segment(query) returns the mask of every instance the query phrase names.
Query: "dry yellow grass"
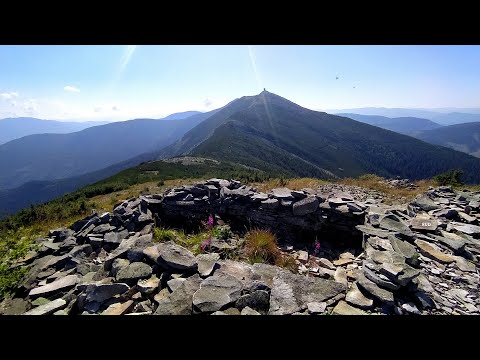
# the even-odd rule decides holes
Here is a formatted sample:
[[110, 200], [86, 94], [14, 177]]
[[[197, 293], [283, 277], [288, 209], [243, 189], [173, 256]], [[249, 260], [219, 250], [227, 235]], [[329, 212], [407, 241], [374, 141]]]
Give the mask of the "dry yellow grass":
[[324, 184], [328, 184], [329, 182], [324, 180], [313, 178], [303, 178], [281, 179], [275, 178], [264, 182], [256, 183], [252, 183], [251, 185], [257, 188], [259, 191], [266, 192], [275, 188], [284, 187], [288, 188], [292, 190], [299, 190], [303, 188], [314, 188]]
[[382, 182], [383, 178], [375, 175], [367, 175], [356, 178], [345, 178], [336, 180], [335, 183], [352, 186], [356, 186], [381, 192], [386, 195], [385, 200], [386, 202], [407, 201], [413, 200], [417, 195], [427, 191], [430, 186], [437, 186], [434, 180], [421, 180], [413, 182], [418, 186], [416, 189], [394, 188]]
[[[303, 188], [310, 188], [315, 189], [322, 185], [334, 183], [352, 186], [356, 186], [364, 188], [378, 191], [384, 194], [386, 203], [392, 203], [396, 202], [409, 201], [413, 199], [419, 194], [427, 191], [430, 186], [437, 186], [434, 180], [422, 180], [413, 182], [419, 187], [414, 189], [393, 188], [382, 182], [383, 178], [375, 175], [366, 175], [356, 178], [345, 178], [329, 181], [313, 178], [271, 179], [267, 181], [259, 183], [250, 184], [255, 187], [260, 191], [267, 192], [275, 188], [284, 187], [294, 190], [299, 190]], [[480, 190], [480, 186], [471, 186], [471, 188], [477, 187]]]

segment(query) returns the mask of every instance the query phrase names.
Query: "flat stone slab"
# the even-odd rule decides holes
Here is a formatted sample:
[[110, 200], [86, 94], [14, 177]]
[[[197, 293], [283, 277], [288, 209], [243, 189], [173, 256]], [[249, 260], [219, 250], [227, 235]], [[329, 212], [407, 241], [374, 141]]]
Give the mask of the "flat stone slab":
[[373, 300], [367, 297], [359, 290], [357, 285], [354, 283], [349, 291], [346, 295], [345, 301], [358, 308], [367, 309], [371, 308], [373, 305]]
[[425, 256], [433, 259], [438, 261], [442, 263], [450, 263], [455, 261], [455, 256], [443, 253], [438, 247], [423, 240], [417, 239], [415, 243], [419, 249], [420, 252]]
[[209, 254], [200, 254], [196, 256], [196, 260], [198, 265], [198, 271], [200, 275], [200, 276], [205, 277], [210, 276], [213, 271], [215, 266], [220, 258], [220, 255], [217, 253], [211, 253]]
[[202, 281], [199, 290], [197, 290], [193, 296], [193, 305], [201, 312], [214, 312], [223, 308], [227, 305], [233, 303], [240, 298], [243, 285], [241, 281], [231, 275], [216, 273], [214, 275]]
[[324, 313], [326, 309], [327, 303], [325, 302], [309, 302], [311, 303], [307, 303], [308, 312], [312, 314], [317, 314]]
[[276, 188], [271, 190], [271, 193], [274, 198], [286, 200], [294, 200], [294, 196], [291, 194], [291, 190], [287, 188]]
[[129, 300], [123, 303], [116, 303], [109, 306], [102, 314], [103, 315], [121, 315], [125, 314], [131, 310], [133, 308], [134, 302], [133, 300]]
[[422, 217], [417, 217], [411, 220], [411, 223], [412, 229], [423, 231], [434, 231], [437, 229], [438, 225], [438, 221], [434, 219], [426, 219]]
[[52, 314], [57, 311], [63, 309], [67, 304], [66, 300], [61, 299], [57, 299], [37, 307], [25, 313], [24, 315], [47, 315]]
[[344, 301], [342, 299], [335, 307], [332, 312], [332, 315], [368, 315], [367, 313], [350, 305]]
[[130, 288], [127, 284], [121, 283], [106, 284], [98, 283], [94, 283], [92, 284], [87, 284], [85, 289], [86, 299], [87, 302], [96, 302], [101, 303], [115, 296], [123, 293], [130, 289]]
[[188, 315], [192, 314], [192, 299], [194, 294], [199, 288], [202, 280], [198, 274], [196, 274], [186, 279], [174, 292], [161, 298], [156, 296], [155, 299], [158, 299], [159, 304], [155, 312], [156, 315]]
[[[247, 306], [248, 307], [243, 308], [240, 315], [261, 315], [260, 313], [251, 308]], [[216, 313], [220, 312], [221, 311], [217, 311]], [[224, 312], [223, 314], [225, 314]]]
[[346, 287], [342, 284], [336, 282], [315, 277], [308, 277], [301, 275], [294, 274], [285, 270], [276, 269], [276, 273], [273, 279], [271, 289], [269, 314], [276, 315], [292, 314], [306, 308], [308, 303], [313, 302], [322, 302], [334, 297], [342, 292], [346, 291]]
[[297, 216], [301, 216], [315, 212], [318, 208], [319, 204], [319, 202], [317, 198], [313, 196], [310, 196], [298, 201], [293, 204], [293, 214]]
[[193, 270], [197, 268], [197, 262], [195, 256], [187, 249], [183, 247], [172, 242], [166, 242], [144, 249], [144, 254], [148, 257], [153, 261], [160, 265], [166, 266], [170, 268], [181, 270]]
[[267, 209], [273, 209], [271, 210], [278, 208], [279, 204], [279, 203], [278, 199], [270, 199], [262, 201], [261, 202], [262, 208]]
[[152, 272], [152, 268], [148, 264], [141, 262], [134, 262], [122, 268], [117, 272], [116, 277], [117, 281], [122, 282], [129, 282], [147, 278], [151, 276]]
[[426, 195], [422, 195], [415, 199], [412, 203], [412, 204], [421, 208], [422, 210], [427, 211], [438, 209], [441, 207], [437, 204]]
[[32, 289], [29, 294], [30, 297], [47, 296], [55, 293], [60, 291], [69, 289], [73, 287], [77, 284], [78, 280], [78, 275], [68, 275], [53, 282], [43, 286]]
[[160, 286], [160, 279], [155, 276], [150, 277], [152, 278], [140, 280], [137, 283], [137, 287], [140, 292], [144, 294], [151, 294], [155, 292]]
[[398, 232], [407, 236], [413, 236], [413, 233], [407, 225], [403, 222], [396, 216], [392, 214], [391, 214], [383, 216], [379, 222], [379, 226], [384, 229], [395, 232]]
[[394, 298], [393, 293], [387, 290], [381, 288], [371, 280], [367, 279], [363, 273], [359, 273], [357, 279], [357, 284], [364, 290], [378, 300], [387, 304], [392, 305], [394, 304]]
[[453, 228], [458, 231], [464, 233], [468, 235], [480, 235], [480, 226], [473, 225], [469, 224], [453, 224], [452, 227]]

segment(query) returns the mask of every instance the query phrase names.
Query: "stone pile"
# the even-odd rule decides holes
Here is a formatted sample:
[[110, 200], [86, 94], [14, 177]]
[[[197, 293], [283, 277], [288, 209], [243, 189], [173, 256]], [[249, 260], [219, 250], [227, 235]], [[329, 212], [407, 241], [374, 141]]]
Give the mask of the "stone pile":
[[392, 188], [407, 189], [412, 190], [418, 188], [418, 187], [419, 186], [412, 182], [408, 179], [386, 179], [382, 181], [387, 185]]
[[[353, 195], [335, 185], [297, 191], [281, 188], [264, 193], [234, 180], [212, 179], [202, 183], [171, 189], [164, 193], [129, 199], [116, 204], [112, 213], [94, 214], [75, 223], [70, 227], [53, 230], [38, 245], [38, 249], [29, 253], [14, 266], [27, 266], [29, 272], [14, 294], [0, 305], [0, 312], [7, 314], [160, 314], [232, 314], [241, 315], [276, 314], [361, 314], [374, 313], [397, 314], [476, 314], [480, 311], [478, 260], [480, 253], [480, 193], [465, 191], [458, 192], [446, 187], [431, 189], [407, 205], [387, 206], [366, 191], [355, 190]], [[284, 234], [307, 230], [320, 234], [327, 229], [359, 241], [357, 246], [342, 248], [336, 236], [328, 240], [320, 238], [321, 248], [306, 247], [301, 243], [281, 246], [283, 250], [295, 257], [298, 267], [297, 274], [273, 265], [247, 263], [225, 259], [223, 250], [240, 246], [233, 240], [212, 239], [211, 253], [195, 254], [173, 242], [154, 243], [152, 234], [154, 226], [194, 225], [206, 220], [210, 213], [233, 227], [236, 223], [267, 227]]]

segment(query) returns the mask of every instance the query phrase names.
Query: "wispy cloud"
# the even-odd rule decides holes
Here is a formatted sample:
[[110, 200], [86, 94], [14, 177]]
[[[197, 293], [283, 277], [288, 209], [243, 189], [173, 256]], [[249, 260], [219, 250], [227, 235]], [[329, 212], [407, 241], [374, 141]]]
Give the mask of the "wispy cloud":
[[137, 47], [137, 45], [127, 45], [122, 56], [120, 64], [119, 72], [119, 76], [124, 72], [128, 65]]
[[68, 85], [64, 87], [64, 90], [68, 92], [77, 92], [75, 93], [81, 92], [79, 91], [81, 90], [76, 87], [69, 85]]
[[5, 93], [0, 93], [0, 98], [7, 100], [10, 100], [19, 96], [19, 93], [17, 92], [9, 92]]

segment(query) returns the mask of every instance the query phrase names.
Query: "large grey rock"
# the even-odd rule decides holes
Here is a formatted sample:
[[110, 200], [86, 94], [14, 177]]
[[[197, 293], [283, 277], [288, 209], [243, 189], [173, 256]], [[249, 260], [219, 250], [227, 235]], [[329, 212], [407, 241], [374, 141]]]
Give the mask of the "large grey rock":
[[401, 221], [401, 219], [395, 215], [391, 214], [383, 216], [379, 222], [379, 226], [384, 229], [391, 231], [400, 233], [407, 236], [413, 236], [413, 233], [405, 223]]
[[217, 272], [212, 276], [202, 281], [200, 288], [193, 296], [193, 306], [201, 312], [212, 312], [220, 310], [229, 304], [233, 303], [240, 298], [243, 285], [237, 278], [227, 274], [222, 274]]
[[130, 263], [129, 261], [125, 259], [118, 258], [114, 260], [112, 264], [111, 271], [112, 276], [116, 277], [119, 270], [120, 270], [127, 267]]
[[373, 282], [380, 287], [385, 289], [392, 290], [397, 290], [401, 287], [399, 285], [392, 282], [389, 278], [384, 275], [378, 273], [369, 269], [365, 264], [365, 262], [364, 261], [363, 270], [364, 276], [368, 279]]
[[341, 300], [335, 307], [332, 312], [332, 315], [367, 315], [367, 313], [361, 310], [351, 306], [347, 303], [345, 301]]
[[261, 201], [262, 208], [264, 209], [268, 209], [273, 210], [279, 207], [279, 203], [278, 199], [269, 199], [267, 200]]
[[367, 251], [366, 251], [368, 258], [379, 264], [387, 263], [396, 264], [402, 264], [405, 262], [405, 258], [400, 254], [394, 251], [386, 250], [385, 251], [377, 250], [367, 247]]
[[61, 242], [63, 241], [74, 234], [74, 231], [70, 229], [63, 227], [61, 228], [60, 228], [52, 230], [49, 231], [49, 237], [53, 238], [54, 240], [54, 242]]
[[322, 302], [331, 298], [345, 291], [346, 287], [338, 282], [317, 278], [312, 278], [301, 275], [294, 274], [282, 269], [278, 268], [272, 282], [270, 298], [270, 305], [269, 314], [278, 315], [291, 314], [307, 308], [307, 303], [314, 302]]
[[173, 278], [167, 282], [167, 286], [171, 292], [172, 292], [179, 288], [184, 281], [186, 281], [186, 278]]
[[211, 253], [209, 254], [200, 254], [196, 256], [196, 260], [198, 265], [198, 271], [200, 275], [200, 276], [205, 277], [210, 276], [213, 271], [215, 266], [220, 258], [220, 255], [217, 253]]
[[307, 303], [308, 312], [312, 314], [315, 314], [324, 313], [326, 309], [327, 305], [327, 303], [325, 302], [309, 302], [311, 303]]
[[85, 288], [86, 300], [88, 302], [96, 302], [101, 303], [117, 295], [122, 294], [129, 290], [131, 288], [127, 284], [121, 283], [106, 284], [98, 283], [93, 283], [91, 284], [87, 284]]
[[120, 282], [124, 282], [128, 283], [135, 282], [140, 279], [144, 279], [150, 277], [152, 273], [152, 268], [148, 264], [141, 262], [134, 262], [118, 270], [116, 276], [116, 280]]
[[86, 244], [82, 245], [76, 246], [68, 253], [69, 257], [74, 257], [85, 256], [91, 254], [92, 250], [92, 246], [89, 244]]
[[391, 233], [387, 230], [378, 229], [371, 226], [365, 225], [356, 225], [355, 228], [365, 234], [372, 236], [377, 236], [381, 238], [387, 238]]
[[144, 250], [144, 254], [153, 261], [154, 261], [158, 264], [169, 268], [181, 270], [195, 270], [197, 267], [197, 262], [195, 256], [187, 249], [183, 247], [172, 242], [164, 242], [166, 243], [161, 243], [155, 246], [149, 247]]
[[328, 259], [324, 258], [319, 258], [318, 261], [318, 265], [324, 268], [335, 271], [336, 269], [336, 268]]
[[[0, 303], [0, 314], [7, 315], [19, 315], [24, 313], [30, 308], [29, 303], [25, 299], [19, 298], [15, 298], [11, 299], [7, 299], [1, 302]], [[33, 301], [32, 304], [33, 306]]]
[[313, 196], [310, 196], [298, 201], [293, 204], [293, 214], [297, 216], [302, 216], [311, 213], [315, 212], [318, 208], [319, 202], [317, 198]]
[[241, 310], [246, 307], [249, 307], [262, 313], [267, 313], [269, 308], [269, 300], [270, 296], [268, 292], [264, 290], [258, 290], [249, 294], [243, 295], [236, 301], [235, 305], [237, 309]]
[[466, 240], [461, 237], [461, 236], [441, 230], [440, 232], [442, 236], [435, 236], [435, 240], [447, 246], [456, 252], [463, 252], [465, 248], [466, 242]]
[[160, 288], [160, 279], [155, 276], [155, 275], [148, 279], [139, 280], [137, 284], [137, 287], [139, 291], [143, 294], [147, 294], [148, 295], [153, 293]]
[[342, 267], [337, 267], [334, 274], [334, 280], [337, 282], [342, 284], [346, 287], [348, 286], [347, 275], [346, 270]]
[[404, 257], [406, 262], [412, 265], [418, 265], [418, 254], [414, 246], [408, 242], [400, 239], [395, 236], [389, 236], [390, 243], [393, 247], [394, 251]]
[[103, 234], [107, 232], [110, 232], [115, 229], [115, 227], [107, 223], [108, 224], [101, 224], [95, 227], [92, 231], [92, 233], [99, 234]]
[[103, 312], [102, 311], [102, 315], [121, 315], [126, 314], [131, 311], [134, 305], [134, 301], [133, 300], [129, 300], [123, 303], [115, 303], [111, 305]]
[[109, 270], [114, 260], [118, 258], [126, 257], [128, 250], [134, 246], [137, 240], [137, 238], [136, 237], [132, 237], [124, 240], [122, 242], [118, 247], [109, 254], [105, 260], [104, 265], [106, 270]]
[[372, 307], [373, 305], [373, 300], [367, 297], [359, 290], [357, 285], [354, 283], [349, 291], [346, 295], [345, 301], [356, 307], [364, 309], [368, 309]]
[[198, 274], [195, 274], [184, 281], [179, 288], [178, 288], [170, 294], [158, 300], [159, 304], [155, 312], [156, 315], [188, 315], [192, 314], [192, 298], [194, 294], [199, 288], [202, 280]]
[[24, 315], [48, 315], [53, 313], [64, 308], [67, 304], [66, 300], [61, 299], [57, 299], [37, 307], [25, 313]]
[[271, 190], [271, 193], [273, 197], [280, 200], [280, 199], [285, 200], [294, 200], [294, 196], [291, 194], [291, 190], [287, 188], [276, 188]]
[[393, 293], [387, 290], [381, 288], [376, 284], [372, 281], [366, 278], [364, 274], [360, 272], [357, 277], [357, 284], [364, 290], [378, 300], [385, 303], [389, 305], [394, 305], [394, 298]]
[[468, 235], [472, 235], [476, 236], [480, 235], [480, 226], [473, 225], [469, 224], [457, 224], [459, 223], [451, 225], [453, 229]]
[[434, 231], [437, 229], [438, 225], [438, 221], [434, 219], [424, 218], [426, 217], [421, 217], [417, 215], [417, 217], [413, 219], [412, 219], [411, 223], [412, 229], [424, 231]]
[[425, 256], [433, 259], [442, 263], [450, 263], [455, 261], [455, 256], [448, 254], [444, 253], [436, 246], [423, 240], [417, 239], [415, 243], [419, 249], [420, 252]]
[[[261, 315], [260, 313], [247, 306], [243, 308], [241, 312], [241, 315]], [[218, 311], [213, 314], [219, 313], [221, 311]], [[224, 312], [223, 314], [225, 314]]]
[[127, 254], [127, 258], [132, 262], [136, 262], [141, 261], [144, 257], [144, 255], [143, 250], [148, 247], [152, 245], [153, 236], [151, 233], [149, 234], [142, 235], [137, 237], [135, 241], [135, 245], [128, 249]]
[[264, 201], [268, 199], [268, 195], [265, 193], [256, 193], [251, 197], [251, 201], [254, 202], [259, 202]]
[[123, 230], [119, 232], [110, 232], [105, 234], [104, 237], [104, 243], [116, 245], [121, 243], [123, 239], [127, 238], [129, 234], [128, 230]]
[[411, 281], [420, 274], [420, 271], [406, 264], [401, 265], [403, 266], [393, 265], [393, 267], [401, 267], [401, 271], [398, 273], [396, 268], [393, 272], [389, 267], [392, 265], [388, 264], [383, 264], [380, 272], [383, 274], [393, 282], [401, 286], [407, 286], [410, 281]]
[[44, 296], [48, 296], [61, 291], [65, 291], [73, 287], [77, 284], [78, 280], [77, 275], [68, 275], [46, 285], [35, 288], [30, 291], [29, 296], [32, 297]]
[[423, 196], [420, 196], [411, 203], [421, 208], [422, 210], [427, 211], [438, 209], [441, 207], [433, 201], [426, 195], [421, 195]]

